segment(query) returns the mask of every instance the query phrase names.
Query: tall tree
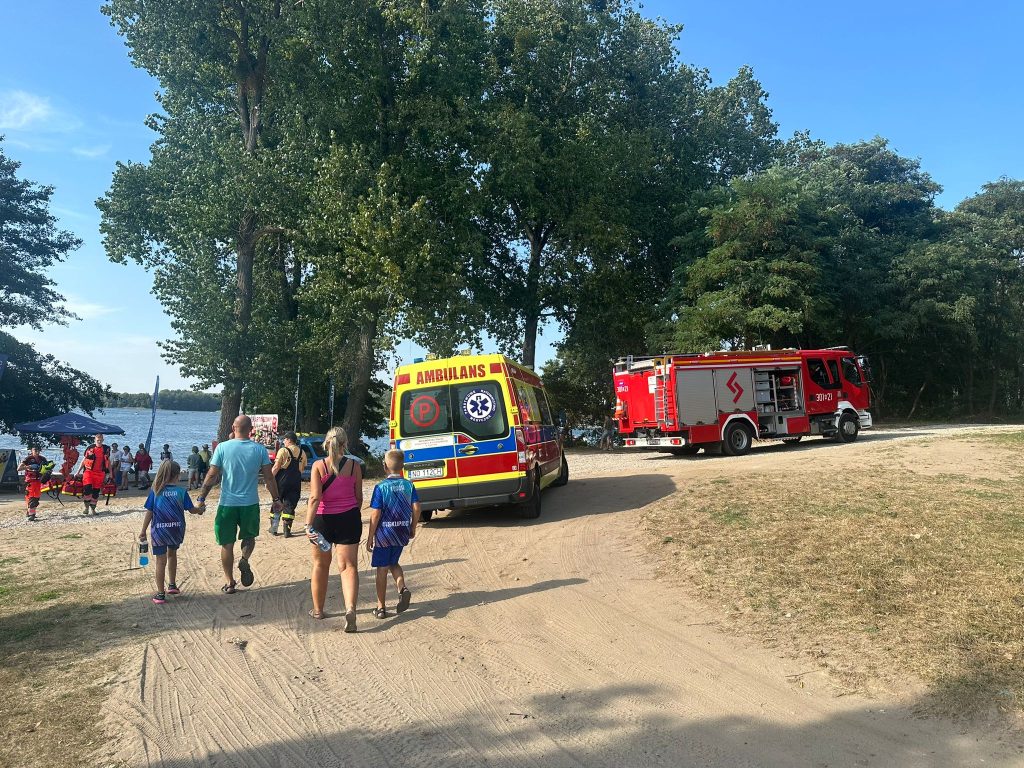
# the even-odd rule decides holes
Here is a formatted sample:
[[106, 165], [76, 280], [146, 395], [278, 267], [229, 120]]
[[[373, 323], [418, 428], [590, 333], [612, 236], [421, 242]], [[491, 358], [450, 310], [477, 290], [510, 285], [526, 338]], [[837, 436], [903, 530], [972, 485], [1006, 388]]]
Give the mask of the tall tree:
[[[56, 283], [49, 277], [49, 270], [56, 263], [64, 261], [80, 244], [80, 240], [69, 232], [59, 229], [49, 207], [53, 189], [17, 176], [20, 163], [6, 156], [0, 136], [0, 322], [5, 326], [27, 326], [41, 331], [44, 323], [65, 324], [76, 317], [63, 305], [64, 298], [55, 290]], [[56, 412], [80, 408], [90, 413], [103, 404], [105, 389], [97, 380], [50, 355], [39, 355], [31, 344], [20, 342], [8, 333], [0, 331], [0, 432], [14, 433], [14, 424], [43, 418]]]
[[[224, 385], [219, 432], [224, 438], [238, 410], [251, 361], [254, 276], [264, 240], [283, 229], [274, 193], [281, 190], [278, 158], [268, 157], [277, 144], [276, 69], [290, 28], [281, 0], [248, 0], [231, 3], [197, 3], [192, 0], [170, 0], [156, 4], [138, 0], [108, 0], [102, 10], [125, 38], [133, 61], [158, 79], [162, 90], [159, 99], [165, 115], [149, 122], [160, 135], [149, 165], [118, 165], [111, 188], [100, 203], [106, 247], [113, 261], [132, 260], [156, 270], [157, 291], [180, 337], [175, 347], [186, 350], [182, 361], [168, 353], [171, 362], [185, 362], [187, 372], [196, 375], [202, 383]], [[176, 262], [184, 261], [199, 285], [168, 279]]]
[[628, 2], [586, 2], [582, 0], [498, 0], [494, 2], [480, 157], [484, 212], [491, 248], [486, 259], [474, 267], [474, 292], [489, 310], [488, 330], [508, 346], [519, 343], [523, 363], [535, 365], [537, 331], [546, 319], [569, 325], [576, 289], [591, 266], [605, 254], [620, 251], [629, 239], [629, 212], [622, 200], [623, 188], [638, 185], [650, 146], [645, 146], [645, 101], [663, 90], [662, 81], [673, 76], [673, 40], [679, 29], [641, 17]]
[[[309, 5], [302, 51], [294, 54], [301, 80], [293, 86], [318, 97], [305, 103], [305, 119], [317, 157], [301, 246], [311, 270], [300, 303], [311, 319], [311, 345], [349, 375], [343, 425], [353, 438], [361, 432], [372, 376], [398, 336], [413, 337], [429, 348], [444, 351], [477, 336], [463, 265], [481, 241], [471, 217], [474, 166], [470, 149], [482, 86], [485, 16], [481, 3], [458, 0], [425, 4], [411, 0], [323, 0]], [[323, 339], [332, 340], [325, 353]]]

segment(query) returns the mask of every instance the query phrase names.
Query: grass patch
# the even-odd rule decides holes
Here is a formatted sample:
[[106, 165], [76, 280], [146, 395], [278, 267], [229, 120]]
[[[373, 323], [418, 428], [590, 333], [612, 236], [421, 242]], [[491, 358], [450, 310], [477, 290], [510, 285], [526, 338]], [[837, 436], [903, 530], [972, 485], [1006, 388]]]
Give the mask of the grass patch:
[[[94, 603], [96, 592], [116, 588], [111, 576], [75, 569], [56, 573], [39, 558], [26, 565], [21, 558], [5, 558], [0, 563], [0, 691], [0, 731], [6, 735], [0, 741], [0, 766], [93, 765], [93, 754], [100, 745], [98, 724], [102, 716], [101, 705], [109, 690], [104, 684], [120, 664], [120, 654], [111, 648], [125, 635], [125, 627], [111, 626], [109, 606]], [[9, 567], [17, 564], [17, 572]]]
[[[709, 601], [726, 608], [730, 620], [827, 668], [849, 690], [871, 691], [878, 682], [895, 689], [908, 679], [922, 679], [932, 686], [927, 708], [949, 714], [977, 714], [989, 710], [1024, 712], [1024, 574], [1024, 484], [974, 477], [954, 465], [951, 473], [931, 477], [901, 469], [844, 473], [839, 484], [833, 467], [809, 461], [797, 476], [734, 477], [728, 486], [713, 479], [691, 485], [688, 496], [702, 499], [700, 506], [677, 499], [647, 512], [648, 529], [660, 538], [671, 538], [681, 554], [662, 567], [691, 581]], [[1024, 432], [995, 435], [994, 459], [1006, 460], [1024, 443]]]

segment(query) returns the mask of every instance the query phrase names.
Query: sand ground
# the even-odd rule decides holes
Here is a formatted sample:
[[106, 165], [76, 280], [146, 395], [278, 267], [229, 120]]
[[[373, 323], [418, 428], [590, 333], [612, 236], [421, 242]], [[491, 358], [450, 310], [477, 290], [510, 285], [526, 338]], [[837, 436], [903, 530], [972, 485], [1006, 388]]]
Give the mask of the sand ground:
[[769, 445], [741, 458], [677, 459], [655, 454], [571, 454], [569, 485], [544, 492], [542, 518], [524, 522], [508, 511], [484, 510], [441, 514], [425, 527], [402, 559], [414, 600], [406, 614], [375, 620], [372, 577], [366, 552], [361, 555], [359, 633], [344, 634], [337, 576], [332, 575], [325, 622], [309, 619], [309, 547], [304, 538], [260, 538], [253, 560], [255, 586], [224, 596], [211, 515], [190, 519], [178, 571], [183, 594], [162, 607], [151, 604], [151, 570], [128, 568], [129, 549], [141, 523], [141, 495], [118, 496], [106, 515], [84, 519], [74, 503], [61, 512], [46, 504], [46, 520], [29, 527], [12, 497], [0, 504], [0, 544], [5, 552], [36, 551], [42, 539], [71, 531], [84, 534], [74, 545], [98, 551], [124, 588], [108, 597], [141, 638], [118, 636], [125, 664], [110, 681], [97, 766], [374, 766], [717, 766], [1024, 766], [1021, 742], [1013, 732], [911, 714], [921, 686], [909, 679], [906, 689], [871, 699], [842, 694], [823, 674], [801, 675], [796, 661], [715, 628], [716, 607], [701, 604], [677, 585], [662, 583], [638, 522], [645, 506], [666, 503], [691, 477], [777, 470], [809, 462], [848, 469], [863, 456], [927, 434], [938, 438], [915, 461], [951, 466], [981, 459], [943, 453], [942, 436], [964, 434], [964, 429], [919, 427], [864, 433], [856, 444], [787, 451]]

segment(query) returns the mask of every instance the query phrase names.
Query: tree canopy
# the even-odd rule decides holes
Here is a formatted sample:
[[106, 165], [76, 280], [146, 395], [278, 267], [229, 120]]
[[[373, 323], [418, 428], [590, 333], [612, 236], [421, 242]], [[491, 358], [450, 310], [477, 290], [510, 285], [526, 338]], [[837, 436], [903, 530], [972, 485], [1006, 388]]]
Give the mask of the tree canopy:
[[[49, 207], [53, 189], [17, 176], [20, 163], [6, 156], [0, 136], [0, 321], [6, 326], [27, 326], [40, 331], [45, 323], [66, 323], [75, 316], [67, 309], [47, 271], [56, 263], [65, 260], [80, 244], [79, 238], [58, 228]], [[7, 359], [0, 385], [0, 432], [13, 433], [15, 424], [39, 419], [76, 408], [91, 412], [103, 404], [104, 388], [97, 380], [50, 355], [39, 354], [32, 344], [21, 342], [7, 332], [0, 331], [0, 355]]]

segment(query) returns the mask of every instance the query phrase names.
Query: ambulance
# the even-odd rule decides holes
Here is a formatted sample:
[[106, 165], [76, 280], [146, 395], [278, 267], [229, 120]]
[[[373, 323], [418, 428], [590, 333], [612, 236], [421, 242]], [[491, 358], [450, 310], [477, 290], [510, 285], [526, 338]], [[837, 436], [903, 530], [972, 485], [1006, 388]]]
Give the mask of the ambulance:
[[391, 445], [405, 453], [405, 476], [416, 485], [425, 520], [430, 520], [433, 511], [512, 504], [523, 518], [538, 518], [541, 513], [541, 490], [568, 483], [568, 467], [563, 450], [562, 429], [553, 416], [540, 376], [501, 354], [422, 360], [398, 368], [395, 373], [389, 424]]

